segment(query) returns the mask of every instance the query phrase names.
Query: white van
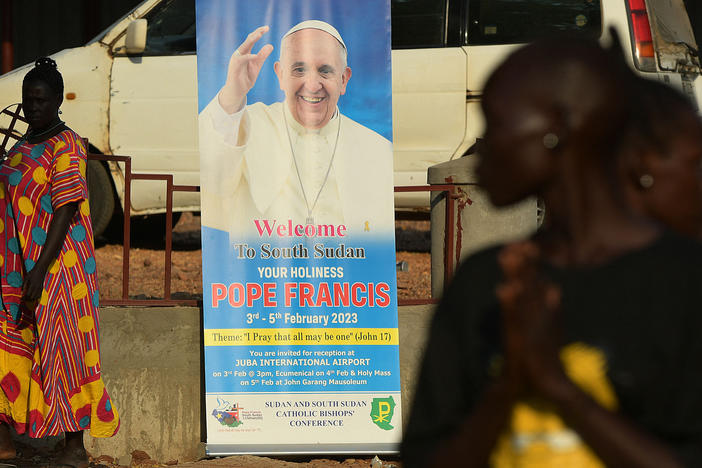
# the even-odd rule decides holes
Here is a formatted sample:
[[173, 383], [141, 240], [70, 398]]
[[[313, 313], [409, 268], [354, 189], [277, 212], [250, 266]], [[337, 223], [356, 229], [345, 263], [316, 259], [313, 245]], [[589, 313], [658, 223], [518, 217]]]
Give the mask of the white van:
[[[392, 0], [394, 157], [396, 185], [425, 185], [428, 167], [465, 154], [484, 130], [479, 103], [483, 84], [493, 69], [513, 48], [536, 37], [556, 31], [571, 31], [606, 38], [610, 26], [618, 32], [630, 64], [643, 74], [654, 75], [689, 94], [696, 103], [700, 98], [702, 85], [697, 47], [682, 0]], [[86, 45], [54, 54], [66, 84], [62, 118], [77, 132], [88, 139], [94, 152], [132, 156], [132, 171], [143, 173], [173, 173], [175, 184], [198, 185], [197, 102], [195, 41], [195, 0], [146, 0]], [[89, 173], [90, 195], [96, 233], [102, 231], [120, 203], [124, 177], [119, 166], [92, 162]], [[132, 189], [132, 214], [162, 213], [165, 209], [165, 188], [161, 182], [134, 181]], [[30, 64], [0, 77], [0, 109], [20, 99], [21, 81]], [[429, 194], [397, 194], [396, 205], [399, 209], [427, 209]], [[176, 193], [174, 211], [199, 211], [199, 198], [197, 193]]]

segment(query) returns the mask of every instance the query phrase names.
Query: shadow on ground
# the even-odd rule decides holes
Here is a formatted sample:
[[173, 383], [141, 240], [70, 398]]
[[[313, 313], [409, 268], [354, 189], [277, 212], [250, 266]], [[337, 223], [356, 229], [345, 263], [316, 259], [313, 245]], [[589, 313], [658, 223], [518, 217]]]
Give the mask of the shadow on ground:
[[[17, 458], [6, 460], [0, 460], [0, 468], [69, 468], [68, 465], [57, 464], [57, 455], [63, 443], [63, 436], [54, 436], [37, 439], [33, 439], [25, 435], [19, 435], [13, 432], [13, 441], [17, 450]], [[90, 462], [90, 468], [109, 468], [111, 467], [95, 462]]]

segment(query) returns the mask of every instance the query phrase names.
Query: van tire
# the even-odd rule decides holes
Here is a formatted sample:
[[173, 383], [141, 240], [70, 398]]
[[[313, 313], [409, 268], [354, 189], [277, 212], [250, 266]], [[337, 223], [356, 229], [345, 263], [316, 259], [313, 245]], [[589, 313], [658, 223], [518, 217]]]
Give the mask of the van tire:
[[115, 204], [114, 193], [111, 180], [106, 168], [100, 161], [94, 160], [89, 160], [87, 166], [87, 176], [88, 194], [91, 218], [94, 237], [102, 236], [111, 220], [115, 210]]
[[[159, 242], [165, 239], [166, 225], [166, 213], [160, 213], [156, 214], [135, 216], [131, 217], [131, 235], [132, 241], [136, 241], [140, 239], [150, 239]], [[175, 227], [182, 214], [181, 212], [172, 212], [172, 220], [171, 229]]]
[[[148, 215], [138, 215], [130, 217], [130, 237], [132, 246], [141, 246], [145, 248], [164, 249], [166, 213], [160, 213]], [[124, 238], [123, 233], [124, 221], [122, 211], [118, 207], [118, 213], [108, 225], [107, 230], [103, 233], [106, 240], [112, 243], [122, 243]], [[182, 214], [181, 212], [172, 212], [172, 229], [176, 225]]]

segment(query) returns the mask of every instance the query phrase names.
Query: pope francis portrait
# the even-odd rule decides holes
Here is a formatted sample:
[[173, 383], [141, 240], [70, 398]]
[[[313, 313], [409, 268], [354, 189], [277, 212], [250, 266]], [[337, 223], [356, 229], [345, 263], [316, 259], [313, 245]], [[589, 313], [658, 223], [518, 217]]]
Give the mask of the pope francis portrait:
[[286, 99], [271, 105], [247, 102], [247, 97], [274, 46], [267, 44], [253, 54], [254, 45], [269, 31], [266, 25], [253, 31], [231, 55], [224, 85], [199, 115], [201, 167], [202, 224], [206, 226], [229, 232], [231, 240], [260, 235], [256, 228], [256, 220], [274, 220], [278, 223], [344, 225], [349, 234], [388, 234], [394, 229], [392, 182], [392, 145], [387, 139], [340, 113], [337, 104], [347, 89], [353, 73], [347, 63], [348, 51], [340, 33], [332, 26], [322, 21], [310, 20], [298, 24], [283, 35], [280, 44], [280, 59], [272, 65]]

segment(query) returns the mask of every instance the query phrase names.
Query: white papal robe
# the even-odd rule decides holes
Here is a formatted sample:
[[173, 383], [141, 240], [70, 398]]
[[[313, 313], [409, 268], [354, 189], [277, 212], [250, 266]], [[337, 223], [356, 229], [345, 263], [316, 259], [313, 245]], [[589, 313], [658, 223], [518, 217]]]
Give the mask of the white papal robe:
[[[231, 241], [259, 235], [253, 220], [276, 220], [279, 224], [291, 219], [294, 224], [305, 224], [310, 210], [315, 224], [345, 224], [349, 234], [369, 233], [386, 235], [394, 231], [392, 148], [391, 143], [380, 135], [337, 112], [326, 126], [318, 130], [307, 130], [297, 123], [283, 103], [268, 105], [257, 103], [245, 107], [241, 114], [230, 120], [221, 108], [215, 97], [200, 114], [199, 121], [202, 225], [229, 232]], [[293, 158], [293, 151], [299, 171], [299, 178]]]

